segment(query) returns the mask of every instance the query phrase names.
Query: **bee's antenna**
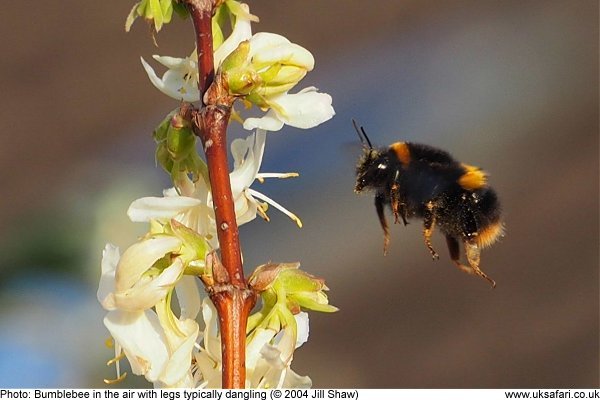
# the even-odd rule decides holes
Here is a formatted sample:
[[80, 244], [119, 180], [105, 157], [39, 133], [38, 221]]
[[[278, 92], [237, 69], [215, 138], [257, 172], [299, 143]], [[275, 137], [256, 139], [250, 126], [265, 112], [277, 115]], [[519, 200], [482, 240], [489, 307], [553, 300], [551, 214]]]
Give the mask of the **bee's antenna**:
[[352, 117], [352, 122], [355, 129], [358, 135], [360, 140], [363, 145], [368, 145], [369, 149], [373, 149], [373, 147], [363, 127], [361, 125], [359, 129], [359, 127], [355, 119], [353, 118]]

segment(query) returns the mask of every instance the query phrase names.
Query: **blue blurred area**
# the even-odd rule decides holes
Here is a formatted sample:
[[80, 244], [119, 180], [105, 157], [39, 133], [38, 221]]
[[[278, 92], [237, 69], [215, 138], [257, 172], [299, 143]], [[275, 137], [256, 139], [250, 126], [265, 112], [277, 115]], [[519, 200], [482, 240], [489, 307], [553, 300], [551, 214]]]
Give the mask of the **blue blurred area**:
[[0, 369], [3, 371], [27, 371], [26, 373], [20, 374], [10, 374], [6, 373], [0, 381], [1, 387], [12, 388], [37, 387], [55, 387], [60, 380], [58, 371], [69, 367], [68, 364], [58, 365], [52, 362], [52, 356], [29, 346], [20, 345], [13, 335], [3, 334], [0, 338], [5, 345], [0, 346]]
[[22, 276], [4, 284], [8, 287], [2, 293], [2, 328], [0, 335], [0, 386], [13, 388], [24, 387], [57, 387], [83, 385], [86, 381], [86, 371], [90, 357], [98, 357], [104, 335], [100, 329], [102, 314], [100, 308], [90, 296], [90, 291], [81, 281], [39, 273], [29, 277]]
[[[311, 314], [311, 339], [295, 356], [295, 371], [311, 376], [316, 387], [597, 387], [599, 383], [598, 228], [598, 8], [597, 2], [535, 1], [531, 2], [423, 1], [358, 3], [333, 1], [286, 1], [251, 4], [261, 20], [257, 30], [281, 32], [313, 51], [318, 64], [303, 82], [333, 95], [336, 118], [308, 132], [288, 128], [268, 136], [262, 172], [300, 172], [299, 179], [273, 180], [252, 186], [297, 213], [305, 223], [302, 229], [272, 208], [270, 224], [258, 219], [240, 229], [246, 271], [268, 261], [300, 261], [304, 269], [327, 279], [332, 302], [342, 310], [334, 315]], [[34, 105], [43, 112], [43, 127], [1, 127], [21, 134], [9, 136], [12, 151], [0, 152], [5, 233], [0, 242], [0, 387], [102, 387], [102, 379], [115, 373], [104, 364], [114, 354], [103, 345], [108, 334], [102, 324], [103, 312], [95, 298], [101, 251], [108, 240], [125, 249], [146, 227], [128, 222], [125, 212], [132, 199], [159, 194], [169, 181], [154, 163], [153, 144], [149, 133], [166, 112], [177, 106], [151, 88], [138, 63], [138, 55], [190, 53], [177, 35], [190, 34], [189, 25], [179, 22], [160, 37], [160, 49], [153, 48], [143, 28], [124, 37], [120, 30], [129, 5], [120, 10], [98, 1], [93, 6], [116, 22], [83, 16], [77, 25], [53, 24], [46, 43], [41, 35], [31, 35], [31, 50], [21, 49], [1, 76], [22, 85], [6, 96], [4, 110], [33, 100], [18, 98], [21, 91], [48, 90]], [[507, 237], [482, 255], [482, 268], [499, 283], [497, 290], [454, 269], [439, 236], [433, 238], [442, 260], [432, 263], [422, 242], [420, 222], [414, 220], [408, 227], [393, 226], [390, 255], [382, 257], [382, 236], [370, 196], [354, 195], [354, 167], [361, 150], [350, 119], [357, 118], [375, 144], [383, 146], [401, 139], [443, 147], [464, 162], [484, 167], [499, 194], [507, 221]], [[50, 71], [47, 85], [36, 86], [21, 78], [27, 62], [50, 48], [70, 63]], [[51, 142], [30, 134], [49, 126]], [[106, 41], [86, 54], [94, 34]], [[72, 76], [76, 68], [90, 68], [87, 79]], [[231, 126], [231, 138], [246, 135], [239, 126]], [[14, 167], [21, 158], [30, 160], [25, 171]], [[288, 13], [297, 17], [286, 22], [279, 17]], [[12, 121], [14, 113], [6, 112], [2, 121]], [[127, 380], [128, 387], [141, 381]]]

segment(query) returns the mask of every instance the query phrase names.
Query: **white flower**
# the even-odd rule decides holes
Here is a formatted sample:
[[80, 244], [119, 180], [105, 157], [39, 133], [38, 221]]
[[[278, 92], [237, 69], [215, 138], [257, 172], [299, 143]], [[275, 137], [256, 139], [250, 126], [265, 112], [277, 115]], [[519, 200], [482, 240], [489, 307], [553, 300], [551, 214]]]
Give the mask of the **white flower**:
[[98, 292], [98, 299], [106, 310], [143, 311], [154, 306], [165, 297], [182, 275], [184, 266], [180, 258], [175, 258], [169, 266], [160, 271], [148, 273], [155, 262], [169, 253], [178, 250], [181, 246], [181, 241], [175, 237], [165, 236], [158, 236], [145, 239], [129, 247], [119, 260], [118, 249], [108, 244], [104, 251], [102, 266], [102, 275]]
[[163, 300], [156, 308], [157, 314], [166, 339], [166, 345], [169, 356], [168, 360], [159, 378], [159, 385], [162, 387], [180, 387], [188, 383], [192, 382], [193, 377], [192, 372], [192, 360], [199, 332], [199, 326], [195, 320], [190, 318], [186, 318], [182, 315], [179, 319], [174, 315], [170, 307], [170, 302]]
[[232, 191], [235, 203], [236, 217], [240, 225], [255, 219], [257, 211], [264, 218], [268, 220], [266, 213], [266, 205], [258, 201], [261, 200], [273, 206], [288, 216], [300, 227], [303, 227], [301, 221], [298, 217], [270, 198], [250, 187], [255, 180], [261, 181], [266, 178], [285, 178], [298, 176], [294, 173], [260, 173], [259, 171], [263, 157], [266, 139], [266, 131], [258, 129], [255, 134], [250, 135], [245, 139], [237, 139], [232, 142], [231, 146], [231, 150], [234, 161], [234, 169], [230, 175]]
[[149, 381], [161, 387], [178, 387], [192, 382], [192, 357], [199, 331], [198, 324], [191, 319], [172, 319], [173, 323], [169, 326], [160, 321], [156, 313], [150, 310], [131, 312], [116, 310], [109, 312], [103, 321], [116, 343], [117, 353], [123, 352], [129, 361], [133, 374], [142, 375]]
[[[196, 285], [187, 278], [176, 292], [182, 312], [179, 318], [173, 315], [167, 295], [180, 275], [180, 271], [176, 274], [178, 278], [174, 280], [161, 278], [172, 266], [168, 267], [154, 281], [160, 282], [155, 286], [143, 282], [138, 294], [127, 287], [135, 280], [144, 281], [145, 267], [139, 267], [138, 263], [145, 266], [164, 251], [173, 250], [175, 243], [161, 239], [161, 243], [148, 244], [143, 241], [129, 248], [120, 260], [118, 248], [109, 244], [104, 249], [102, 263], [102, 274], [97, 295], [100, 302], [109, 311], [104, 319], [104, 323], [115, 341], [117, 376], [121, 378], [118, 361], [122, 352], [127, 358], [135, 375], [143, 375], [149, 381], [160, 387], [180, 386], [192, 382], [192, 355], [199, 332], [199, 326], [194, 320], [199, 310], [199, 293]], [[124, 293], [119, 291], [120, 285], [127, 295], [132, 293], [131, 298], [123, 299]], [[153, 305], [156, 311], [150, 309]]]
[[146, 72], [150, 80], [155, 87], [168, 96], [180, 101], [192, 102], [200, 100], [200, 95], [198, 87], [198, 72], [195, 51], [191, 56], [184, 58], [178, 58], [154, 55], [153, 58], [168, 69], [160, 79], [152, 67], [141, 57], [141, 61]]
[[[291, 368], [294, 351], [308, 340], [309, 328], [308, 314], [303, 311], [294, 316], [296, 326], [286, 326], [280, 333], [269, 329], [256, 328], [257, 335], [253, 337], [247, 347], [248, 387], [257, 388], [311, 388], [312, 382], [309, 377], [296, 374]], [[258, 354], [251, 350], [254, 349], [258, 350]]]
[[115, 310], [109, 312], [104, 319], [104, 323], [114, 340], [117, 353], [123, 351], [129, 362], [133, 373], [137, 375], [143, 375], [148, 381], [153, 382], [157, 380], [166, 366], [169, 357], [166, 345], [166, 341], [156, 315], [152, 310], [131, 312]]
[[241, 3], [240, 8], [246, 12], [241, 12], [236, 15], [236, 21], [231, 34], [214, 52], [214, 67], [216, 71], [222, 62], [231, 52], [235, 50], [242, 41], [247, 40], [251, 37], [251, 21], [257, 21], [256, 17], [250, 14], [249, 13], [249, 8], [247, 4]]
[[[306, 313], [302, 312], [295, 316], [296, 327], [289, 326], [278, 332], [272, 329], [257, 328], [252, 332], [247, 341], [246, 348], [246, 388], [309, 388], [312, 383], [309, 377], [302, 377], [290, 369], [294, 350], [302, 345], [308, 339], [308, 317]], [[217, 313], [210, 301], [206, 298], [203, 303], [203, 315], [205, 326], [202, 345], [199, 352], [195, 356], [197, 369], [194, 373], [194, 379], [198, 388], [220, 388], [222, 363], [220, 345], [221, 338], [218, 329]]]
[[209, 205], [210, 191], [208, 186], [201, 177], [196, 183], [189, 182], [180, 195], [174, 187], [163, 191], [163, 197], [146, 197], [138, 199], [132, 202], [127, 212], [130, 219], [134, 222], [149, 222], [154, 219], [166, 221], [165, 220], [174, 219], [205, 237], [213, 248], [216, 242], [216, 230], [214, 213], [211, 202]]
[[311, 71], [314, 67], [315, 62], [312, 54], [306, 49], [301, 46], [290, 42], [288, 39], [281, 35], [265, 32], [260, 32], [253, 35], [249, 40], [250, 48], [248, 59], [260, 74], [265, 68], [277, 64], [299, 67], [306, 71]]
[[[284, 124], [303, 129], [312, 128], [332, 118], [335, 113], [332, 104], [332, 97], [325, 93], [320, 93], [313, 87], [306, 88], [297, 93], [292, 94], [288, 93], [306, 74], [314, 68], [315, 61], [313, 55], [306, 49], [277, 34], [262, 32], [251, 35], [251, 21], [256, 20], [249, 12], [247, 4], [240, 4], [239, 8], [243, 11], [236, 14], [236, 22], [231, 34], [214, 52], [214, 66], [217, 71], [227, 56], [242, 53], [241, 59], [229, 66], [228, 76], [235, 80], [229, 83], [230, 87], [246, 88], [247, 84], [256, 85], [244, 98], [267, 112], [262, 118], [247, 118], [243, 125], [246, 130], [263, 129], [269, 131], [279, 131]], [[142, 59], [142, 63], [153, 85], [167, 95], [177, 100], [191, 102], [199, 101], [201, 95], [198, 89], [197, 55], [195, 50], [190, 57], [180, 58], [153, 56], [155, 60], [169, 69], [159, 78], [152, 67]], [[242, 48], [241, 43], [247, 41], [247, 54]], [[246, 72], [239, 74], [233, 73], [236, 68]], [[249, 76], [255, 77], [256, 81], [246, 82]], [[244, 81], [236, 82], [234, 77], [243, 77]]]
[[[241, 225], [256, 218], [257, 213], [268, 220], [266, 213], [267, 203], [285, 213], [301, 227], [301, 220], [295, 215], [273, 200], [250, 187], [256, 179], [260, 181], [266, 178], [284, 178], [298, 176], [294, 173], [259, 173], [263, 157], [266, 138], [266, 132], [258, 129], [256, 133], [245, 139], [237, 139], [232, 142], [231, 149], [234, 160], [234, 169], [230, 174], [230, 178], [236, 215], [237, 224]], [[180, 196], [175, 189], [166, 190], [163, 197], [147, 197], [136, 200], [129, 207], [128, 214], [131, 220], [137, 222], [148, 222], [153, 219], [165, 220], [174, 219], [206, 237], [213, 248], [218, 247], [211, 191], [206, 183], [202, 179], [192, 184]]]
[[332, 100], [331, 96], [325, 93], [319, 93], [315, 87], [308, 87], [295, 94], [284, 93], [267, 99], [267, 102], [271, 108], [262, 118], [247, 118], [244, 122], [243, 127], [248, 130], [257, 129], [263, 129], [273, 131], [280, 130], [284, 124], [299, 128], [306, 129], [314, 127], [332, 118], [335, 114], [332, 104]]
[[[239, 46], [226, 61], [226, 75], [230, 88], [240, 88], [240, 94], [247, 94], [245, 99], [264, 110], [268, 110], [267, 114], [261, 118], [248, 118], [244, 123], [244, 128], [250, 130], [258, 128], [273, 131], [280, 130], [284, 124], [304, 129], [312, 128], [330, 119], [334, 114], [331, 96], [324, 93], [318, 93], [315, 87], [306, 88], [295, 94], [288, 93], [306, 74], [314, 68], [314, 56], [306, 49], [277, 34], [261, 32], [254, 34], [247, 44]], [[250, 77], [256, 77], [251, 85], [246, 80]]]
[[[195, 50], [190, 57], [182, 58], [178, 58], [154, 55], [153, 58], [168, 69], [160, 79], [153, 68], [142, 58], [141, 61], [146, 72], [150, 80], [155, 87], [168, 96], [180, 101], [195, 102], [200, 100], [200, 93], [198, 87], [198, 76], [197, 53]], [[241, 12], [236, 15], [236, 22], [231, 35], [214, 51], [214, 66], [216, 70], [224, 59], [243, 41], [251, 38], [251, 22], [257, 18], [249, 14], [249, 9], [247, 5], [242, 3], [240, 6], [247, 13]]]

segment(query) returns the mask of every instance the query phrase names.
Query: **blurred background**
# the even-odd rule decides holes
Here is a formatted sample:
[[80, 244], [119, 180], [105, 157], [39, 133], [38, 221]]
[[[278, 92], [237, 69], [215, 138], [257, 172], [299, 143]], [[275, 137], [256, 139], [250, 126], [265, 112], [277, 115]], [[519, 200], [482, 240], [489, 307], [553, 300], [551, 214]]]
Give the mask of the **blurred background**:
[[[315, 129], [304, 131], [286, 127], [268, 137], [262, 172], [298, 171], [300, 179], [268, 182], [256, 188], [302, 216], [303, 229], [272, 209], [270, 224], [259, 219], [240, 228], [247, 271], [267, 261], [301, 261], [304, 269], [327, 279], [331, 302], [342, 310], [334, 315], [311, 314], [311, 340], [295, 353], [294, 370], [311, 376], [315, 387], [414, 388], [598, 387], [599, 379], [598, 3], [594, 1], [431, 1], [251, 0], [251, 11], [262, 19], [252, 30], [281, 33], [312, 51], [318, 64], [301, 86], [315, 85], [333, 96], [337, 117]], [[122, 28], [133, 1], [57, 2], [7, 2], [0, 16], [1, 43], [0, 172], [0, 387], [103, 387], [102, 378], [115, 376], [105, 363], [113, 355], [103, 344], [108, 335], [102, 323], [104, 313], [95, 298], [102, 247], [109, 241], [125, 249], [146, 227], [129, 222], [125, 213], [132, 199], [159, 194], [169, 181], [155, 165], [151, 130], [177, 104], [152, 88], [138, 60], [154, 54], [184, 56], [193, 50], [191, 22], [177, 19], [159, 34], [156, 49], [144, 24], [137, 21], [129, 35]], [[485, 281], [459, 272], [450, 262], [442, 235], [436, 234], [434, 244], [442, 258], [433, 263], [422, 241], [420, 222], [392, 227], [390, 253], [382, 256], [382, 235], [370, 196], [353, 194], [355, 164], [360, 152], [350, 119], [357, 118], [378, 146], [404, 139], [445, 148], [460, 160], [486, 168], [503, 204], [507, 232], [502, 241], [483, 253], [481, 266], [499, 285], [493, 291]], [[148, 385], [130, 375], [125, 386]], [[231, 138], [246, 135], [237, 125], [230, 130]]]

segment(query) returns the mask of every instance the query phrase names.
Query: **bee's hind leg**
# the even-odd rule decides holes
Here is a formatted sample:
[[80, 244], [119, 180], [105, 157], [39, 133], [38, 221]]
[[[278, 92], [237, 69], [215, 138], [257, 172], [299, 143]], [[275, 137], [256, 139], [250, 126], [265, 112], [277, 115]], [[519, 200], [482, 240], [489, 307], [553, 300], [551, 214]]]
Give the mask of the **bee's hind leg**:
[[450, 235], [446, 235], [446, 240], [451, 258], [455, 265], [462, 271], [471, 275], [477, 275], [485, 279], [495, 288], [496, 284], [494, 280], [489, 277], [479, 268], [480, 256], [480, 248], [475, 241], [469, 240], [465, 240], [464, 243], [466, 255], [470, 266], [466, 266], [460, 262], [460, 249], [458, 240]]
[[475, 240], [465, 240], [464, 243], [466, 256], [470, 266], [473, 269], [474, 273], [487, 280], [491, 284], [492, 288], [496, 288], [496, 282], [492, 279], [479, 268], [480, 258], [480, 254], [481, 250], [479, 246]]
[[426, 245], [433, 259], [435, 260], [439, 259], [439, 255], [437, 253], [434, 249], [431, 242], [431, 238], [435, 224], [435, 215], [433, 211], [434, 207], [433, 202], [429, 201], [426, 205], [424, 216], [424, 227], [423, 234]]

